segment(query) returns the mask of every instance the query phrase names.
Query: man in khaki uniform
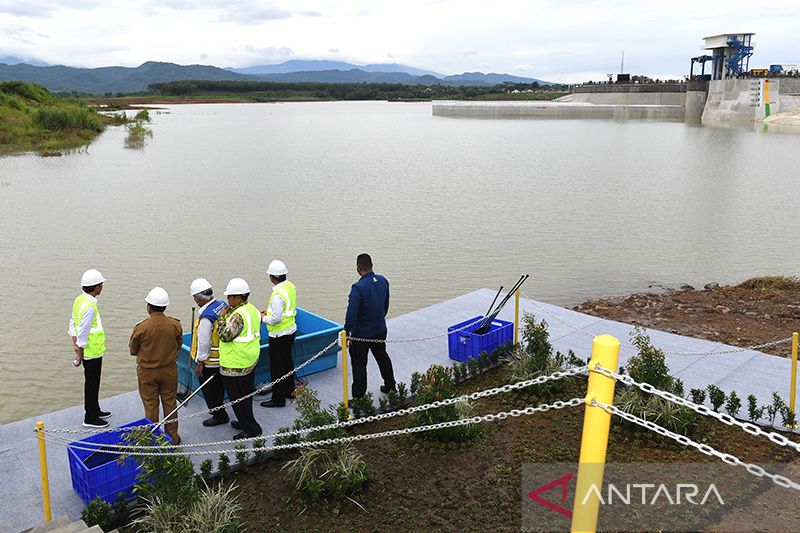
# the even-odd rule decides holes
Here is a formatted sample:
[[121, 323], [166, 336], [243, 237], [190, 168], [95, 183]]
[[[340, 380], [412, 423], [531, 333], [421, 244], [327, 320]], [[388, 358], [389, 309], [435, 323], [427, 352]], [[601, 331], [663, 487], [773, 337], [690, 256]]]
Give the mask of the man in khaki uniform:
[[[131, 355], [137, 356], [137, 371], [139, 391], [147, 418], [154, 422], [159, 421], [159, 399], [165, 416], [172, 412], [177, 407], [177, 355], [182, 342], [182, 329], [179, 320], [163, 315], [170, 299], [164, 288], [156, 287], [146, 296], [148, 318], [136, 325], [131, 336], [129, 345]], [[171, 422], [164, 425], [165, 431], [176, 445], [180, 443], [177, 422]], [[178, 417], [176, 412], [172, 417]]]

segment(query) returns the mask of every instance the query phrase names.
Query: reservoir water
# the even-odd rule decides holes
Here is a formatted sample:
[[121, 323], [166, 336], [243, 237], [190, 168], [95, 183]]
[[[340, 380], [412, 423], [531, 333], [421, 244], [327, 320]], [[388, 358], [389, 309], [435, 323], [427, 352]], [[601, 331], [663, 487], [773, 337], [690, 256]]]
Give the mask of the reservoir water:
[[188, 285], [194, 277], [207, 276], [220, 295], [229, 277], [245, 277], [253, 288], [252, 301], [262, 308], [269, 292], [265, 269], [272, 258], [284, 259], [299, 290], [299, 306], [342, 322], [349, 286], [356, 278], [354, 258], [367, 251], [392, 285], [392, 316], [483, 287], [510, 286], [522, 272], [532, 275], [523, 292], [538, 299], [569, 306], [593, 297], [689, 283], [732, 282], [763, 274], [799, 274], [800, 136], [742, 129], [718, 129], [675, 123], [453, 119], [432, 117], [430, 104], [356, 103], [233, 104], [169, 106], [151, 116], [153, 136], [141, 151], [124, 148], [125, 128], [109, 128], [84, 152], [53, 158], [25, 155], [0, 158], [0, 277], [5, 307], [0, 330], [1, 363], [0, 423], [82, 403], [83, 372], [70, 365], [73, 355], [66, 329], [82, 271], [95, 266], [109, 279], [99, 300], [109, 345], [104, 361], [101, 397], [136, 388], [135, 364], [126, 347], [132, 327], [146, 316], [144, 296], [156, 284], [168, 289], [172, 302], [168, 312], [188, 326], [192, 304]]

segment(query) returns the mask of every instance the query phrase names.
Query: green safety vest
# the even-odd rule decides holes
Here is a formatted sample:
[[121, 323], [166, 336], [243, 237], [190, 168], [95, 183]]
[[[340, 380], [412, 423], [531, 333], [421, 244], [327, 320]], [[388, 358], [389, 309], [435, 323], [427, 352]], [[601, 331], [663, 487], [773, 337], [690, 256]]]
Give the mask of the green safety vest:
[[232, 368], [246, 368], [255, 364], [258, 360], [260, 352], [260, 333], [261, 315], [257, 308], [249, 302], [235, 309], [226, 319], [226, 323], [235, 314], [241, 315], [244, 323], [242, 330], [236, 338], [229, 342], [220, 340], [219, 347], [219, 359], [221, 367]]
[[296, 286], [289, 281], [286, 281], [274, 286], [267, 305], [267, 317], [272, 316], [272, 301], [275, 295], [279, 295], [284, 303], [284, 307], [281, 320], [276, 324], [266, 324], [269, 333], [274, 335], [291, 328], [295, 326], [296, 306]]
[[97, 305], [87, 293], [81, 293], [74, 301], [72, 313], [76, 337], [78, 332], [83, 314], [88, 307], [94, 308], [94, 315], [86, 347], [84, 349], [84, 359], [93, 359], [101, 357], [105, 351], [105, 334]]

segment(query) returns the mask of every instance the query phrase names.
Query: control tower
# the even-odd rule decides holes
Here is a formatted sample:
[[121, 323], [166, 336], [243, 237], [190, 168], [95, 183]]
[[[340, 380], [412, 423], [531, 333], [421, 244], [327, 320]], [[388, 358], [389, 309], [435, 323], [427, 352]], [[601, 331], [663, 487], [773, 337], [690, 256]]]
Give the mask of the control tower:
[[710, 60], [712, 64], [711, 79], [715, 80], [719, 79], [742, 78], [749, 70], [749, 59], [753, 53], [753, 40], [754, 33], [729, 33], [705, 37], [703, 46], [703, 50], [711, 50], [711, 56], [703, 56], [694, 60]]

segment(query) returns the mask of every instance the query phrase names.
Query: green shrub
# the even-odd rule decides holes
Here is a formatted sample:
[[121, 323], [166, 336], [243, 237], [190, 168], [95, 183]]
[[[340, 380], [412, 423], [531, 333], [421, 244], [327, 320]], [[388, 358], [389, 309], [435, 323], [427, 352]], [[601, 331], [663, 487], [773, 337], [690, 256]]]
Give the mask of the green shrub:
[[684, 383], [682, 380], [673, 377], [674, 381], [673, 382], [673, 393], [678, 396], [682, 398], [685, 396]]
[[690, 392], [691, 401], [696, 404], [700, 405], [704, 404], [706, 398], [706, 394], [705, 390], [701, 389], [691, 389]]
[[266, 460], [267, 456], [267, 452], [260, 448], [264, 448], [266, 445], [266, 440], [263, 438], [258, 438], [253, 440], [252, 447], [253, 447], [254, 461], [257, 463], [262, 463]]
[[763, 416], [764, 412], [764, 407], [758, 407], [757, 397], [753, 394], [749, 394], [747, 398], [748, 404], [748, 416], [751, 422], [756, 422], [760, 420]]
[[[648, 421], [655, 423], [671, 431], [686, 435], [692, 430], [696, 415], [694, 411], [688, 408], [654, 395], [641, 394], [636, 389], [620, 389], [615, 398], [614, 403], [618, 408]], [[648, 431], [630, 422], [630, 426], [634, 429]]]
[[[422, 378], [422, 374], [416, 371], [411, 374], [410, 389], [410, 393], [412, 396], [416, 394], [420, 383]], [[460, 365], [460, 363], [455, 363], [454, 368], [456, 365]]]
[[797, 418], [796, 413], [791, 410], [788, 406], [784, 405], [781, 410], [782, 423], [784, 427], [792, 429], [796, 427], [797, 423]]
[[160, 497], [156, 497], [148, 499], [142, 513], [133, 523], [137, 530], [155, 533], [193, 533], [204, 532], [227, 533], [237, 533], [241, 530], [238, 521], [238, 514], [241, 508], [234, 494], [236, 488], [235, 484], [226, 485], [220, 484], [215, 488], [211, 488], [206, 485], [201, 492], [201, 498], [186, 508]]
[[201, 477], [205, 480], [210, 480], [213, 472], [213, 463], [210, 458], [206, 458], [206, 459], [202, 461], [199, 468]]
[[127, 524], [130, 513], [130, 502], [124, 492], [119, 492], [113, 506], [114, 521], [118, 524]]
[[777, 392], [773, 392], [772, 394], [773, 402], [766, 407], [766, 409], [770, 425], [774, 428], [776, 416], [781, 412], [786, 405], [783, 400]]
[[400, 404], [402, 404], [407, 399], [408, 395], [408, 388], [404, 382], [399, 382], [397, 385], [397, 393]]
[[390, 406], [394, 409], [400, 408], [400, 401], [398, 392], [394, 390], [389, 390], [386, 396], [388, 400]]
[[[298, 443], [303, 439], [299, 434], [286, 435], [281, 435], [290, 432], [292, 428], [286, 426], [278, 428], [274, 442], [276, 446], [290, 445]], [[274, 452], [276, 458], [284, 458], [292, 454], [296, 450], [289, 448], [291, 449], [276, 449]]]
[[328, 495], [336, 498], [345, 496], [359, 490], [369, 478], [368, 468], [361, 455], [351, 443], [345, 443], [320, 447], [302, 449], [298, 458], [286, 463], [283, 467], [294, 482], [296, 489], [316, 498], [324, 495]]
[[731, 416], [736, 417], [742, 407], [742, 403], [736, 392], [732, 391], [728, 396], [727, 401], [725, 405], [726, 410]]
[[249, 456], [248, 443], [239, 443], [234, 446], [237, 464], [241, 470], [245, 470], [248, 465]]
[[478, 363], [483, 371], [487, 369], [491, 367], [491, 362], [489, 358], [489, 354], [486, 352], [481, 352], [478, 357]]
[[[133, 490], [134, 494], [141, 499], [153, 498], [157, 496], [181, 506], [186, 506], [197, 500], [199, 493], [199, 489], [195, 481], [194, 465], [189, 457], [183, 456], [154, 455], [137, 457], [140, 467]], [[164, 435], [156, 436], [152, 434], [150, 428], [144, 427], [139, 427], [123, 434], [123, 438], [128, 445], [148, 445], [159, 444], [166, 447], [168, 443]]]
[[[303, 387], [296, 395], [295, 402], [295, 407], [299, 414], [298, 418], [294, 421], [292, 429], [310, 429], [319, 426], [333, 424], [337, 422], [338, 409], [322, 409], [316, 391], [307, 387]], [[345, 432], [340, 428], [312, 431], [307, 434], [306, 440], [313, 441], [324, 440], [342, 437]]]
[[221, 477], [225, 477], [229, 476], [231, 472], [230, 467], [230, 459], [228, 455], [224, 452], [219, 454], [218, 465], [218, 470]]
[[138, 121], [149, 122], [151, 119], [149, 113], [147, 109], [142, 109], [138, 111], [134, 117], [134, 120]]
[[[452, 369], [433, 364], [428, 370], [421, 381], [415, 401], [416, 405], [423, 405], [458, 396], [452, 376]], [[474, 409], [467, 402], [461, 402], [461, 404], [449, 405], [413, 413], [410, 418], [410, 427], [415, 427], [475, 417]], [[479, 431], [476, 423], [449, 428], [445, 428], [417, 433], [418, 437], [425, 439], [443, 441], [463, 441], [471, 438]]]
[[718, 412], [720, 407], [725, 403], [726, 397], [725, 393], [718, 387], [710, 383], [707, 388], [708, 392], [709, 399], [715, 412]]
[[379, 409], [381, 413], [386, 413], [389, 409], [389, 405], [388, 398], [382, 395], [379, 399]]
[[669, 373], [669, 368], [666, 363], [664, 351], [653, 346], [649, 337], [644, 331], [637, 327], [631, 334], [631, 343], [639, 349], [637, 355], [630, 357], [625, 367], [630, 377], [641, 383], [647, 383], [660, 390], [673, 392], [673, 378]]
[[105, 531], [110, 530], [114, 522], [112, 506], [98, 496], [89, 502], [84, 508], [81, 513], [81, 519], [90, 527], [96, 525]]

